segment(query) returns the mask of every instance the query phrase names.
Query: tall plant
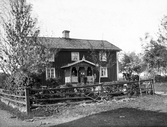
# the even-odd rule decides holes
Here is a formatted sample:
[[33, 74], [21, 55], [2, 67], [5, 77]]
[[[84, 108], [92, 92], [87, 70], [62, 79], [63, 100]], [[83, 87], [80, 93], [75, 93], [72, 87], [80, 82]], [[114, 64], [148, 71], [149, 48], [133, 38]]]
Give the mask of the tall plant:
[[7, 3], [6, 6], [6, 11], [2, 12], [1, 13], [0, 17], [2, 22], [1, 23], [2, 28], [1, 33], [1, 60], [0, 67], [4, 72], [8, 74], [12, 74], [18, 71], [22, 71], [30, 73], [40, 73], [44, 71], [46, 66], [49, 63], [48, 58], [52, 56], [50, 55], [53, 53], [49, 47], [38, 39], [39, 33], [40, 35], [40, 30], [37, 26], [37, 19], [31, 17], [32, 6], [31, 5], [26, 3], [25, 0], [10, 0], [8, 5]]

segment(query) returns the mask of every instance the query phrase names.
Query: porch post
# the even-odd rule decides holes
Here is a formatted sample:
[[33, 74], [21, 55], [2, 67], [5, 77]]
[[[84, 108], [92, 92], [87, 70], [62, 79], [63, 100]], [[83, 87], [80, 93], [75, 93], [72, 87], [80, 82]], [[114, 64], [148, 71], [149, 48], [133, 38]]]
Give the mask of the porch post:
[[79, 84], [79, 68], [80, 67], [76, 66], [77, 74], [77, 78]]
[[84, 67], [85, 69], [85, 74], [87, 77], [87, 71], [88, 67]]
[[72, 73], [71, 70], [72, 72], [72, 67], [70, 67], [70, 83], [72, 83]]

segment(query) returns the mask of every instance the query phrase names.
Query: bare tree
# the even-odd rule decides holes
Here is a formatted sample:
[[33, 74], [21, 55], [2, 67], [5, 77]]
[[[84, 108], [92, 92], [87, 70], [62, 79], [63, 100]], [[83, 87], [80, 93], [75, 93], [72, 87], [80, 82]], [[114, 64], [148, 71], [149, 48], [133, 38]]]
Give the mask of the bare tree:
[[51, 57], [51, 56], [54, 51], [51, 51], [48, 44], [47, 46], [45, 42], [45, 44], [41, 41], [38, 38], [40, 31], [38, 27], [37, 26], [37, 19], [32, 18], [31, 13], [32, 7], [31, 5], [26, 3], [25, 0], [10, 0], [9, 3], [6, 8], [7, 9], [6, 13], [1, 12], [1, 13], [0, 17], [2, 22], [1, 23], [3, 29], [1, 31], [1, 53], [2, 51], [0, 67], [5, 73], [10, 74], [14, 73], [20, 70], [32, 73], [40, 73], [44, 71], [46, 66], [49, 63], [48, 58]]
[[114, 59], [114, 55], [112, 53], [110, 49], [106, 48], [106, 47], [103, 41], [100, 43], [101, 50], [100, 48], [99, 50], [95, 49], [95, 48], [89, 41], [90, 49], [90, 54], [91, 58], [95, 64], [96, 66], [96, 70], [98, 70], [99, 74], [99, 85], [101, 82], [101, 74], [100, 76], [101, 72], [100, 71], [101, 67], [105, 67], [110, 68], [115, 65], [116, 65], [116, 59]]

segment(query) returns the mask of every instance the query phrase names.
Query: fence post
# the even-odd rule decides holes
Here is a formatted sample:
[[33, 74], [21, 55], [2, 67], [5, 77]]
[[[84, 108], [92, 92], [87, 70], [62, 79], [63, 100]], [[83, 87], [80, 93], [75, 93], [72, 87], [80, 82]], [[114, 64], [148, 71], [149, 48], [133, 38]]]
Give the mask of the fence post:
[[30, 88], [26, 87], [25, 90], [25, 94], [26, 108], [26, 113], [29, 114], [30, 112], [30, 100], [29, 96]]
[[151, 83], [153, 94], [154, 96], [155, 93], [155, 88], [154, 87], [155, 79], [152, 79], [152, 85]]
[[138, 84], [139, 82], [139, 88], [140, 94], [142, 97], [142, 92], [141, 83], [141, 79], [139, 78]]
[[103, 85], [101, 82], [101, 93], [103, 93], [104, 92]]

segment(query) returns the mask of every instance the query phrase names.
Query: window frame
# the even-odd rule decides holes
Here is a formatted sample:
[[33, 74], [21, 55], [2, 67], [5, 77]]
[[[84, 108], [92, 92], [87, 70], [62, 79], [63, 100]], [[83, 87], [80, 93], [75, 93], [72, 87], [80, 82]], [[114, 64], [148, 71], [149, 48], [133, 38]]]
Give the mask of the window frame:
[[102, 61], [107, 62], [107, 53], [105, 52], [99, 52], [99, 60]]
[[[80, 57], [79, 54], [80, 56], [79, 52], [71, 52], [71, 61], [78, 61], [80, 60]], [[77, 59], [76, 60], [73, 58], [76, 58], [77, 56]]]
[[[46, 68], [46, 79], [52, 79], [56, 78], [55, 72], [55, 68], [53, 67], [49, 68]], [[53, 78], [52, 75], [52, 69], [53, 71]], [[50, 71], [48, 71], [48, 70], [49, 70]], [[49, 75], [48, 73], [49, 72]]]
[[[108, 76], [108, 68], [106, 67], [100, 67], [100, 77], [103, 78], [107, 78]], [[102, 75], [102, 69], [105, 69], [106, 73], [105, 71], [105, 75]]]
[[55, 61], [55, 57], [54, 56], [56, 55], [52, 54], [50, 58], [48, 58], [49, 63], [50, 62], [54, 62]]

